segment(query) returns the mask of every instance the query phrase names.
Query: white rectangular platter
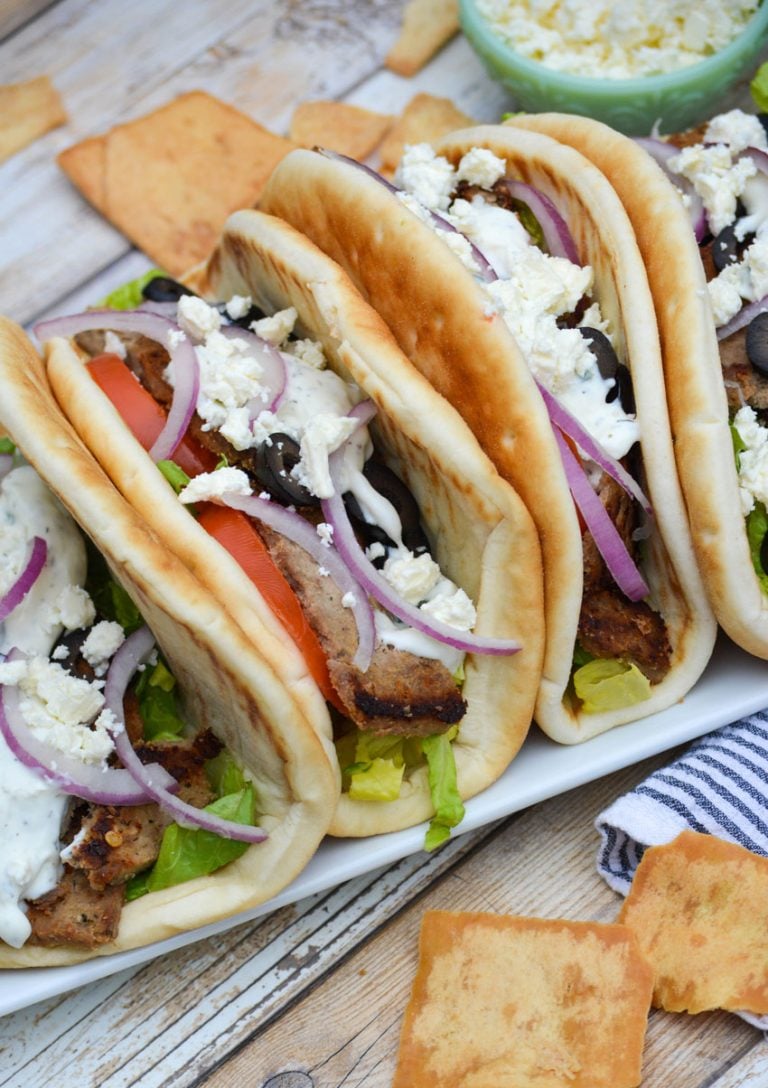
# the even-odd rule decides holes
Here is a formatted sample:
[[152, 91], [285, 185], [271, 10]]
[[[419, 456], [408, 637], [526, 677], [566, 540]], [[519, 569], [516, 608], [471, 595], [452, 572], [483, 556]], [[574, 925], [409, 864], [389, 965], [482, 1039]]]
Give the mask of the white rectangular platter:
[[[722, 636], [703, 678], [682, 702], [667, 710], [609, 732], [578, 746], [559, 746], [534, 729], [516, 759], [496, 783], [466, 804], [466, 817], [457, 833], [464, 833], [685, 742], [768, 706], [768, 663], [746, 655]], [[364, 839], [325, 840], [304, 872], [278, 896], [252, 910], [139, 949], [101, 957], [74, 966], [0, 971], [0, 1016], [142, 963], [193, 942], [204, 939], [414, 853], [422, 848], [425, 829], [423, 825], [403, 831]]]

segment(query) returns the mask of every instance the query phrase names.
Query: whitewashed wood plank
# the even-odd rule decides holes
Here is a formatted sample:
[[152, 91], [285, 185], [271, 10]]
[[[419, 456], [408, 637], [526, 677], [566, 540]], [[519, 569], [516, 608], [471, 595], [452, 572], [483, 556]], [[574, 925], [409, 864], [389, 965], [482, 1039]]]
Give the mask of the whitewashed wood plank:
[[0, 1020], [0, 1085], [4, 1088], [48, 1086], [68, 1053], [81, 1053], [80, 1039], [91, 1040], [88, 1054], [79, 1058], [92, 1083], [108, 1088], [131, 1084], [144, 1068], [142, 1084], [191, 1084], [202, 1069], [225, 1054], [239, 1041], [241, 1016], [247, 1012], [261, 1024], [295, 998], [410, 899], [495, 830], [489, 826], [455, 840], [435, 855], [419, 854], [278, 911], [259, 922], [237, 928], [200, 945], [194, 945], [125, 975], [114, 985], [110, 980]]
[[25, 22], [30, 21], [52, 2], [50, 0], [0, 0], [0, 39], [10, 35], [13, 31], [22, 26]]
[[718, 1079], [712, 1081], [711, 1088], [764, 1088], [768, 1083], [768, 1043], [763, 1038], [758, 1044], [751, 1048], [737, 1061], [721, 1074]]

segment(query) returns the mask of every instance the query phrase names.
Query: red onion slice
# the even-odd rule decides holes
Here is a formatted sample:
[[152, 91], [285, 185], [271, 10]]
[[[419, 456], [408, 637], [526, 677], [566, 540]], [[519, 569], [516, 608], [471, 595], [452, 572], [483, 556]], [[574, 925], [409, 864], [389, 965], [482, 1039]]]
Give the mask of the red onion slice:
[[663, 140], [650, 137], [634, 137], [634, 142], [644, 149], [656, 162], [674, 186], [688, 197], [688, 204], [687, 209], [697, 242], [701, 242], [707, 232], [708, 226], [703, 201], [689, 180], [669, 167], [669, 160], [679, 154], [681, 149]]
[[768, 294], [760, 299], [752, 302], [745, 306], [732, 318], [728, 322], [717, 329], [717, 339], [722, 340], [750, 324], [757, 315], [768, 310]]
[[737, 156], [735, 161], [740, 161], [741, 159], [748, 158], [753, 162], [759, 172], [768, 175], [768, 153], [762, 149], [750, 146], [741, 152]]
[[284, 396], [287, 385], [287, 365], [280, 350], [268, 341], [260, 337], [253, 332], [234, 325], [225, 325], [218, 330], [228, 339], [240, 339], [247, 343], [249, 350], [258, 357], [263, 369], [263, 379], [260, 379], [266, 390], [266, 400], [262, 401], [255, 397], [251, 403], [252, 418], [254, 419], [264, 410], [275, 411], [279, 406]]
[[560, 451], [571, 494], [614, 580], [621, 591], [632, 601], [640, 601], [648, 595], [649, 588], [627, 550], [621, 537], [599, 498], [591, 486], [578, 460], [559, 431], [555, 429], [555, 435]]
[[375, 624], [372, 609], [366, 593], [356, 580], [335, 549], [324, 544], [313, 526], [298, 514], [271, 501], [254, 495], [246, 496], [230, 493], [220, 496], [221, 503], [264, 522], [308, 552], [329, 575], [343, 595], [351, 594], [354, 602], [351, 608], [357, 627], [358, 637], [358, 646], [352, 663], [364, 673], [369, 667], [376, 639]]
[[521, 181], [504, 177], [500, 183], [505, 187], [512, 197], [526, 204], [541, 226], [545, 241], [551, 255], [564, 258], [577, 265], [581, 265], [574, 239], [564, 219], [554, 204], [549, 198], [534, 187]]
[[561, 431], [573, 439], [589, 458], [599, 465], [601, 469], [614, 479], [620, 486], [638, 502], [648, 518], [653, 518], [653, 510], [650, 502], [638, 484], [621, 463], [606, 452], [603, 448], [589, 433], [557, 400], [541, 383], [537, 381], [538, 387], [546, 406], [552, 423]]
[[158, 780], [151, 766], [142, 764], [132, 746], [124, 727], [123, 696], [127, 685], [140, 662], [148, 655], [154, 644], [154, 637], [146, 626], [139, 629], [127, 638], [115, 655], [109, 669], [105, 690], [105, 704], [123, 726], [112, 733], [117, 753], [129, 774], [145, 789], [149, 796], [169, 812], [180, 825], [207, 830], [227, 838], [250, 843], [260, 843], [268, 838], [267, 832], [260, 828], [233, 822], [192, 806], [173, 796]]
[[24, 566], [21, 573], [14, 583], [0, 601], [0, 622], [6, 619], [9, 614], [22, 602], [33, 586], [45, 566], [48, 550], [46, 541], [40, 537], [34, 537]]
[[143, 335], [159, 343], [169, 351], [174, 384], [173, 400], [165, 424], [149, 452], [154, 461], [172, 458], [186, 431], [196, 407], [200, 380], [198, 360], [193, 346], [186, 337], [174, 346], [169, 343], [169, 333], [180, 331], [174, 323], [159, 314], [140, 310], [131, 311], [93, 310], [83, 313], [39, 322], [34, 328], [35, 335], [42, 341], [58, 336], [70, 338], [82, 332], [94, 330], [110, 330]]
[[[88, 764], [37, 738], [26, 723], [20, 710], [21, 694], [16, 685], [2, 685], [0, 689], [0, 731], [10, 751], [20, 762], [62, 792], [96, 804], [119, 805], [134, 805], [144, 803], [152, 799], [149, 793], [125, 770]], [[23, 660], [26, 656], [14, 647], [7, 655], [7, 662]], [[174, 784], [174, 780], [159, 765], [155, 765], [159, 780]]]
[[358, 542], [346, 511], [340, 491], [340, 469], [344, 454], [344, 446], [332, 454], [329, 460], [331, 478], [334, 484], [334, 496], [320, 502], [326, 520], [334, 527], [334, 542], [341, 558], [360, 586], [393, 615], [415, 629], [430, 636], [440, 642], [469, 653], [496, 655], [510, 655], [520, 650], [520, 644], [511, 640], [480, 636], [465, 632], [435, 619], [417, 607], [403, 600], [368, 559]]

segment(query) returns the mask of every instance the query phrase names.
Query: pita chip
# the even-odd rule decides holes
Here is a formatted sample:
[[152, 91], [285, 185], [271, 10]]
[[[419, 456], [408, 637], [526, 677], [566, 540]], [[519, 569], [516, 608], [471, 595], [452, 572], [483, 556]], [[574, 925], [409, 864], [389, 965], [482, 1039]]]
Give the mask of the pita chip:
[[449, 99], [438, 97], [425, 93], [419, 93], [411, 100], [382, 143], [380, 151], [382, 168], [386, 171], [393, 171], [399, 163], [406, 145], [424, 142], [430, 142], [450, 132], [474, 125], [475, 121], [464, 113]]
[[418, 969], [402, 1030], [394, 1088], [497, 1088], [502, 1084], [520, 1088], [633, 1088], [640, 1084], [642, 1050], [654, 978], [633, 934], [625, 926], [475, 913], [436, 911], [425, 913], [421, 931]]
[[412, 76], [422, 68], [431, 58], [459, 29], [458, 0], [411, 0], [405, 6], [401, 31], [397, 41], [386, 57], [385, 63], [391, 70], [403, 76]]
[[48, 131], [66, 122], [67, 118], [58, 93], [47, 76], [41, 76], [27, 82], [0, 86], [0, 163]]
[[305, 148], [324, 147], [361, 161], [368, 157], [379, 144], [394, 122], [392, 117], [342, 102], [317, 100], [300, 103], [294, 112], [290, 127], [290, 138], [296, 144]]
[[179, 275], [209, 256], [231, 211], [254, 206], [274, 166], [295, 145], [272, 133], [235, 108], [201, 91], [191, 92], [139, 119], [118, 126], [103, 135], [85, 140], [62, 152], [57, 161], [86, 198], [120, 230], [171, 275]]
[[757, 856], [742, 847], [707, 835], [685, 830], [671, 843], [646, 850], [618, 919], [637, 934], [640, 945], [655, 971], [654, 1004], [669, 1011], [694, 1013], [717, 1008], [761, 1014], [768, 1013], [768, 858]]

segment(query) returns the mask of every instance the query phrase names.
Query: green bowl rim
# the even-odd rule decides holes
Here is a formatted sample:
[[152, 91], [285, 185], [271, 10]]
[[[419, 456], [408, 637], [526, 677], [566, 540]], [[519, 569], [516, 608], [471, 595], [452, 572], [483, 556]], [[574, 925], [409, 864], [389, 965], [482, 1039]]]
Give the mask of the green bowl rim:
[[747, 39], [754, 35], [759, 39], [762, 32], [768, 32], [768, 2], [761, 1], [756, 11], [742, 31], [721, 50], [695, 63], [668, 73], [619, 79], [604, 77], [596, 78], [577, 75], [550, 68], [538, 61], [533, 61], [516, 52], [492, 31], [484, 17], [478, 12], [475, 0], [459, 0], [461, 23], [465, 34], [474, 45], [476, 36], [479, 40], [478, 46], [494, 53], [496, 59], [515, 65], [521, 76], [545, 77], [554, 87], [601, 96], [615, 96], [617, 92], [623, 94], [660, 92], [705, 75], [709, 68], [725, 66], [741, 52]]

